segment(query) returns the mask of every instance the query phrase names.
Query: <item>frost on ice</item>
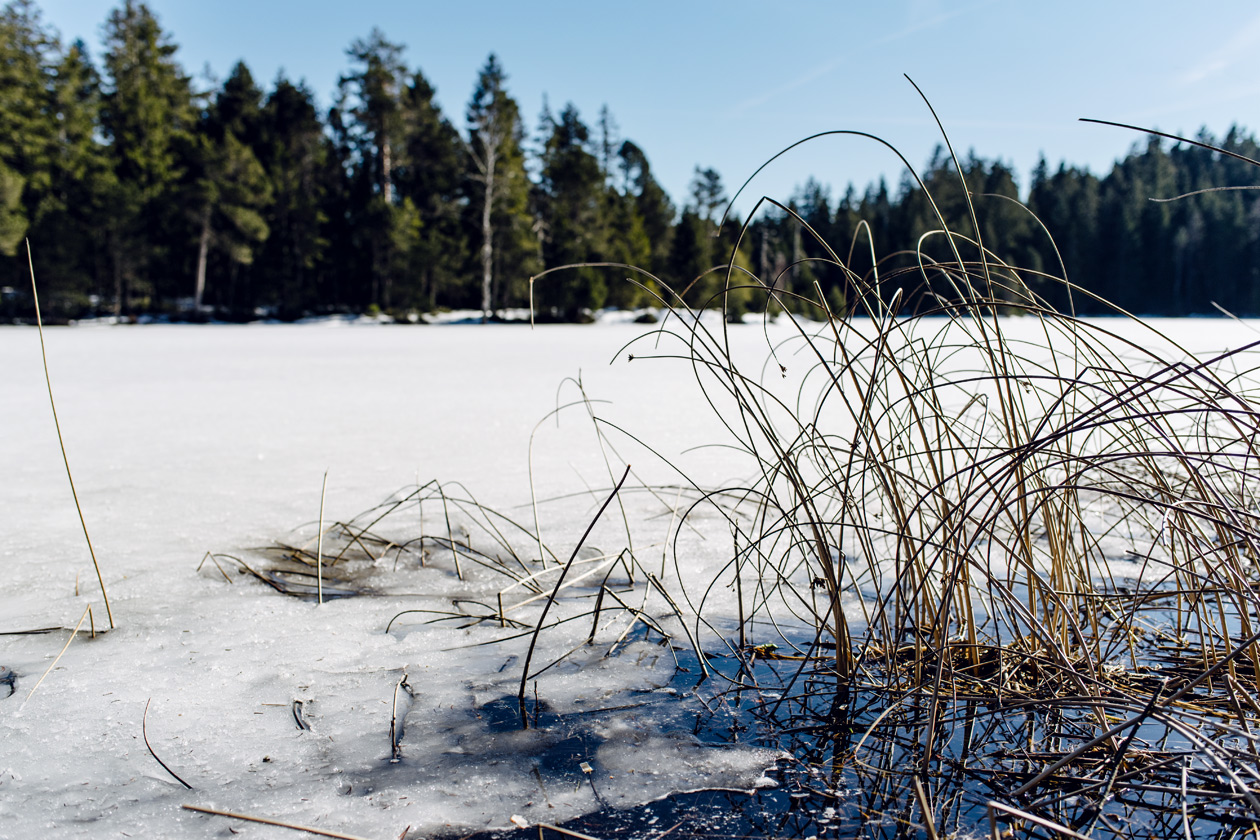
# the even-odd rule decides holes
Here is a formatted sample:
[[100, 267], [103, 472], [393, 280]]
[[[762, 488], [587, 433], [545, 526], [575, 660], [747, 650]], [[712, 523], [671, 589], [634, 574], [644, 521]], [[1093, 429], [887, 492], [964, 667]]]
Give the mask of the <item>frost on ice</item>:
[[[711, 436], [711, 420], [682, 396], [691, 390], [685, 373], [607, 362], [634, 333], [629, 327], [539, 330], [531, 337], [510, 329], [326, 330], [312, 327], [156, 327], [57, 331], [49, 336], [49, 359], [71, 464], [119, 627], [105, 634], [99, 607], [74, 640], [39, 689], [26, 699], [99, 592], [65, 482], [33, 330], [0, 331], [6, 374], [0, 384], [4, 528], [0, 551], [0, 821], [0, 836], [91, 837], [131, 835], [180, 837], [289, 836], [284, 830], [184, 812], [186, 803], [370, 837], [515, 825], [518, 820], [555, 823], [601, 807], [621, 808], [697, 787], [752, 789], [777, 757], [766, 750], [703, 743], [694, 736], [696, 714], [709, 714], [671, 645], [639, 627], [610, 652], [616, 627], [587, 647], [588, 622], [574, 622], [543, 634], [533, 669], [560, 660], [529, 685], [529, 728], [522, 728], [516, 693], [527, 642], [505, 628], [406, 617], [384, 632], [392, 616], [417, 607], [447, 610], [456, 596], [490, 600], [503, 581], [445, 567], [368, 569], [355, 586], [375, 594], [314, 603], [278, 593], [225, 559], [195, 571], [207, 551], [236, 557], [261, 571], [267, 563], [250, 550], [288, 537], [288, 528], [316, 520], [322, 474], [329, 472], [329, 519], [369, 509], [392, 487], [455, 476], [493, 507], [528, 519], [530, 445], [538, 420], [575, 395], [557, 380], [580, 370], [584, 388], [623, 407], [617, 421], [636, 428], [671, 417], [655, 444], [677, 453]], [[602, 461], [590, 427], [567, 421], [535, 434], [533, 490], [540, 499], [569, 494], [601, 481]], [[571, 548], [591, 514], [590, 501], [540, 512], [547, 544]], [[146, 735], [155, 754], [194, 789], [188, 791], [153, 761], [140, 731], [147, 703]], [[717, 473], [730, 465], [700, 450], [690, 465]], [[677, 480], [673, 473], [642, 461], [644, 480]], [[616, 522], [593, 533], [592, 544], [615, 544]]]

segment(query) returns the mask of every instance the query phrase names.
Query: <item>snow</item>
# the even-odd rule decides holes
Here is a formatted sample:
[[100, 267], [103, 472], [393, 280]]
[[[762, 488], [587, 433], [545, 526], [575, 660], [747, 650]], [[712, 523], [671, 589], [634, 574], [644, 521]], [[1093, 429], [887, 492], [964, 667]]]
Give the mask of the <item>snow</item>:
[[[711, 441], [715, 432], [685, 365], [627, 361], [622, 347], [646, 328], [631, 325], [341, 328], [315, 325], [67, 327], [45, 330], [57, 407], [84, 513], [118, 628], [90, 640], [87, 624], [40, 687], [31, 691], [69, 638], [69, 632], [0, 636], [0, 665], [15, 674], [13, 697], [0, 686], [0, 837], [145, 836], [290, 836], [290, 831], [185, 812], [183, 803], [247, 813], [367, 837], [508, 826], [513, 815], [554, 824], [607, 803], [621, 807], [693, 787], [753, 788], [776, 756], [760, 749], [700, 745], [687, 724], [665, 725], [696, 702], [668, 685], [676, 667], [667, 647], [633, 638], [609, 659], [607, 643], [542, 675], [537, 682], [550, 725], [520, 732], [519, 720], [484, 720], [509, 697], [512, 711], [527, 639], [470, 647], [505, 634], [496, 628], [387, 622], [402, 609], [447, 606], [456, 595], [488, 596], [502, 580], [458, 580], [446, 569], [383, 571], [372, 579], [388, 594], [315, 603], [284, 596], [232, 571], [231, 584], [202, 556], [216, 551], [258, 561], [247, 549], [313, 532], [327, 471], [326, 519], [348, 519], [402, 488], [435, 479], [460, 482], [483, 503], [529, 521], [531, 433], [538, 498], [577, 493], [576, 501], [541, 508], [545, 539], [566, 557], [613, 481], [581, 405], [539, 425], [558, 406], [578, 400], [577, 378], [603, 413], [627, 429], [650, 430], [651, 442], [707, 481], [736, 475], [727, 455], [682, 450]], [[0, 543], [0, 632], [74, 627], [89, 603], [97, 630], [108, 623], [58, 449], [34, 328], [0, 330], [3, 539]], [[397, 763], [389, 762], [393, 690], [405, 672], [416, 693]], [[618, 446], [647, 480], [677, 482], [677, 475], [622, 439]], [[536, 664], [581, 642], [584, 628], [542, 638]], [[148, 702], [147, 734], [154, 752], [194, 789], [185, 790], [148, 755], [140, 726]], [[617, 544], [618, 527], [600, 525], [588, 545]], [[295, 725], [294, 700], [311, 730]], [[670, 519], [651, 525], [663, 540]]]
[[[51, 633], [0, 637], [0, 837], [227, 837], [295, 837], [291, 831], [183, 811], [185, 802], [373, 838], [508, 827], [520, 821], [556, 823], [607, 804], [621, 808], [694, 787], [753, 789], [777, 757], [766, 750], [697, 742], [689, 722], [717, 687], [677, 681], [675, 653], [659, 637], [633, 635], [608, 656], [617, 627], [583, 648], [590, 622], [576, 621], [543, 635], [535, 666], [579, 650], [538, 678], [539, 727], [521, 730], [515, 697], [528, 642], [492, 625], [425, 624], [415, 615], [384, 629], [401, 610], [449, 608], [452, 598], [492, 599], [505, 580], [476, 569], [461, 582], [448, 564], [395, 570], [385, 559], [360, 570], [377, 594], [315, 603], [281, 595], [222, 561], [231, 581], [202, 559], [208, 551], [259, 561], [250, 548], [313, 535], [326, 473], [326, 521], [351, 518], [399, 491], [434, 479], [459, 482], [483, 504], [529, 523], [531, 498], [568, 498], [539, 511], [545, 541], [564, 560], [628, 460], [641, 483], [677, 484], [678, 472], [608, 425], [611, 465], [580, 400], [584, 392], [602, 417], [664, 454], [702, 488], [741, 478], [751, 467], [730, 450], [710, 446], [728, 441], [685, 360], [654, 359], [651, 340], [629, 343], [656, 328], [607, 318], [601, 326], [394, 326], [363, 328], [339, 320], [293, 325], [60, 328], [45, 331], [55, 396], [75, 481], [118, 627], [92, 640], [81, 631], [40, 687], [34, 689], [90, 603], [98, 631], [107, 620], [61, 460], [34, 328], [1, 329], [0, 633], [58, 627]], [[677, 574], [663, 547], [674, 523], [659, 500], [628, 492], [623, 499], [642, 557], [659, 557], [666, 580]], [[1260, 337], [1248, 323], [1196, 320], [1158, 324], [1199, 350], [1239, 346]], [[690, 591], [729, 556], [729, 534], [717, 527], [715, 540], [685, 533], [680, 568]], [[790, 326], [733, 328], [732, 351], [758, 372], [770, 343], [792, 337]], [[589, 539], [582, 560], [618, 552], [625, 539], [620, 512], [610, 510]], [[405, 675], [414, 691], [395, 762], [389, 736], [396, 687]], [[787, 351], [765, 378], [794, 395], [809, 367]], [[184, 789], [148, 755], [140, 727], [147, 703], [147, 735], [155, 753], [194, 789]], [[683, 348], [666, 338], [655, 353], [676, 356]], [[653, 598], [648, 612], [667, 622], [669, 609]], [[1141, 338], [1141, 331], [1118, 320], [1108, 326]], [[309, 729], [297, 727], [294, 701]]]

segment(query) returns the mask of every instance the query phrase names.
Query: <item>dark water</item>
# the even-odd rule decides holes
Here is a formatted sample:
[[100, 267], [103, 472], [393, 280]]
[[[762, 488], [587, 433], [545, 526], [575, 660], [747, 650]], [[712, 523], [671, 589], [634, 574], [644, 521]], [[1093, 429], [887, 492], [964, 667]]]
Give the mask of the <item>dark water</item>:
[[[779, 749], [790, 755], [767, 774], [778, 786], [751, 792], [708, 791], [675, 794], [635, 808], [603, 810], [563, 824], [563, 830], [597, 838], [871, 838], [927, 838], [924, 804], [939, 836], [990, 836], [990, 800], [1005, 804], [1097, 838], [1233, 837], [1255, 825], [1254, 809], [1221, 765], [1158, 714], [1145, 714], [1143, 705], [1118, 697], [1105, 709], [1109, 720], [1135, 720], [1117, 739], [1123, 749], [1095, 749], [1022, 795], [1015, 792], [1055, 760], [1098, 736], [1096, 703], [1058, 697], [1055, 702], [947, 699], [933, 703], [926, 692], [846, 691], [823, 666], [765, 660], [745, 669], [734, 658], [710, 660], [722, 675], [696, 687], [697, 667], [682, 671], [674, 679], [688, 714], [674, 716], [674, 725], [689, 725], [696, 736], [711, 744], [738, 742]], [[992, 813], [1003, 836], [1051, 838], [1069, 836], [998, 811]], [[551, 828], [531, 828], [476, 834], [471, 838], [515, 840], [564, 836]], [[1218, 732], [1218, 747], [1240, 753], [1248, 746], [1233, 735]], [[502, 708], [502, 726], [519, 726], [519, 712], [512, 703]], [[685, 702], [690, 691], [707, 698], [704, 704]], [[916, 795], [914, 778], [918, 778], [924, 795]], [[721, 714], [696, 710], [721, 707]]]

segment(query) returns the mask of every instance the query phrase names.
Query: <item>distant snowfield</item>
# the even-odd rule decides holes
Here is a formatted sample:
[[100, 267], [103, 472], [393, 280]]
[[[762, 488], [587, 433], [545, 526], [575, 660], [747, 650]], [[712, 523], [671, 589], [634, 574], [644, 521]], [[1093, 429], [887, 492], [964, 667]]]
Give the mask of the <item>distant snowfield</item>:
[[[492, 586], [427, 572], [403, 579], [425, 591], [317, 604], [286, 597], [243, 575], [230, 584], [200, 559], [209, 551], [243, 556], [318, 518], [321, 482], [327, 472], [326, 520], [348, 519], [404, 488], [435, 479], [460, 482], [482, 503], [529, 521], [531, 433], [537, 497], [588, 494], [577, 502], [543, 507], [544, 537], [558, 552], [570, 550], [614, 481], [579, 398], [578, 377], [600, 415], [667, 456], [701, 486], [715, 487], [746, 475], [750, 465], [726, 449], [693, 447], [728, 442], [685, 360], [647, 359], [651, 344], [625, 345], [652, 327], [612, 322], [597, 327], [470, 325], [329, 328], [329, 324], [64, 328], [45, 331], [55, 396], [79, 495], [119, 629], [93, 641], [76, 638], [44, 683], [31, 692], [70, 634], [0, 635], [0, 666], [16, 674], [14, 696], [0, 683], [0, 837], [160, 837], [295, 837], [290, 831], [183, 811], [182, 803], [235, 811], [376, 839], [511, 826], [512, 821], [555, 823], [608, 803], [620, 808], [697, 787], [753, 788], [776, 757], [762, 749], [701, 745], [686, 726], [667, 725], [684, 707], [669, 684], [675, 662], [663, 646], [637, 641], [608, 659], [597, 646], [538, 679], [540, 696], [552, 713], [586, 721], [566, 729], [521, 731], [503, 720], [503, 697], [514, 696], [526, 640], [469, 647], [504, 634], [497, 627], [413, 626], [384, 632], [394, 613]], [[0, 633], [75, 625], [90, 602], [98, 629], [107, 621], [58, 449], [35, 329], [0, 329]], [[1158, 323], [1200, 353], [1260, 340], [1252, 325], [1218, 319]], [[732, 328], [732, 348], [756, 372], [771, 342], [791, 337], [790, 326]], [[395, 687], [404, 672], [416, 691], [399, 762], [390, 763], [389, 727]], [[679, 476], [638, 444], [613, 434], [620, 454], [644, 481], [672, 485]], [[657, 503], [631, 502], [649, 542], [663, 539], [671, 526]], [[184, 789], [152, 759], [140, 735], [146, 701], [152, 749], [194, 789]], [[772, 377], [791, 393], [805, 368], [786, 355]], [[719, 533], [687, 560], [702, 569], [728, 547]], [[617, 524], [609, 520], [592, 535], [591, 546], [617, 550]], [[541, 643], [553, 655], [573, 644], [559, 633]], [[309, 731], [295, 726], [292, 701], [301, 700]], [[680, 353], [678, 342], [665, 342], [658, 352]]]

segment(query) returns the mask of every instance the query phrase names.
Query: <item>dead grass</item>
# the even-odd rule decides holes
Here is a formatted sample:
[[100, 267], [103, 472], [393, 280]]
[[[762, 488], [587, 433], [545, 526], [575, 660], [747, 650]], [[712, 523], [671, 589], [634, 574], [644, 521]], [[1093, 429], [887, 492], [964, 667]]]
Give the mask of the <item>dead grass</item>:
[[[984, 821], [1053, 836], [1227, 836], [1260, 823], [1260, 576], [1258, 566], [1260, 402], [1256, 400], [1255, 344], [1200, 359], [1130, 313], [1113, 310], [1126, 323], [1080, 319], [1053, 309], [1029, 282], [1065, 286], [1069, 297], [1089, 294], [1065, 277], [1022, 270], [998, 260], [982, 240], [971, 208], [972, 230], [951, 230], [928, 195], [941, 227], [911, 244], [915, 267], [881, 273], [881, 259], [853, 260], [862, 243], [818, 243], [826, 264], [845, 275], [847, 312], [831, 312], [823, 288], [790, 290], [730, 265], [717, 305], [733, 293], [758, 296], [765, 314], [784, 312], [795, 338], [771, 349], [771, 375], [741, 369], [732, 356], [728, 320], [709, 327], [666, 290], [658, 300], [674, 317], [631, 350], [635, 358], [682, 356], [740, 452], [757, 465], [751, 483], [700, 495], [683, 522], [705, 508], [726, 521], [736, 545], [731, 561], [705, 592], [684, 592], [699, 625], [713, 633], [731, 616], [705, 609], [709, 595], [724, 587], [737, 592], [738, 632], [726, 645], [741, 667], [726, 675], [735, 689], [774, 690], [760, 714], [783, 733], [811, 774], [826, 767], [827, 790], [855, 789], [867, 814], [895, 814], [915, 804], [942, 836], [972, 831]], [[809, 368], [795, 397], [785, 398], [771, 380], [784, 359]], [[644, 288], [669, 289], [659, 278], [645, 277]], [[791, 314], [824, 312], [822, 322]]]
[[[1064, 276], [1022, 270], [998, 260], [980, 236], [973, 206], [971, 231], [941, 227], [910, 244], [914, 267], [895, 269], [854, 243], [817, 243], [846, 281], [846, 312], [831, 312], [823, 288], [791, 289], [730, 266], [716, 304], [735, 292], [785, 319], [794, 336], [770, 349], [769, 370], [744, 371], [733, 357], [728, 322], [697, 319], [661, 279], [624, 265], [669, 313], [657, 329], [629, 348], [637, 358], [683, 359], [730, 436], [725, 442], [756, 466], [751, 480], [735, 488], [650, 488], [671, 512], [671, 535], [716, 516], [733, 541], [730, 563], [704, 589], [687, 588], [651, 567], [624, 505], [625, 550], [560, 560], [533, 528], [480, 505], [463, 489], [431, 482], [351, 521], [320, 529], [319, 546], [284, 546], [268, 571], [238, 566], [283, 593], [328, 598], [368, 591], [355, 578], [356, 564], [443, 563], [462, 581], [470, 568], [505, 579], [493, 598], [398, 613], [385, 630], [416, 620], [497, 626], [494, 642], [531, 637], [570, 621], [591, 622], [587, 645], [611, 628], [683, 636], [719, 698], [757, 719], [797, 758], [800, 787], [816, 809], [840, 808], [876, 836], [962, 836], [982, 828], [1044, 836], [1228, 836], [1260, 826], [1260, 484], [1260, 415], [1253, 345], [1201, 359], [1126, 312], [1086, 322], [1052, 308], [1034, 288], [1057, 283], [1072, 296], [1089, 295]], [[405, 539], [386, 535], [385, 523], [412, 509], [442, 526]], [[785, 397], [775, 380], [786, 361], [798, 373], [799, 391]], [[620, 431], [602, 422], [583, 392], [581, 400], [605, 444]], [[533, 670], [527, 656], [520, 691], [555, 663]], [[711, 606], [722, 589], [733, 591], [735, 608]], [[552, 615], [550, 606], [566, 598], [582, 604]], [[620, 458], [608, 444], [610, 483]]]

